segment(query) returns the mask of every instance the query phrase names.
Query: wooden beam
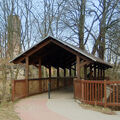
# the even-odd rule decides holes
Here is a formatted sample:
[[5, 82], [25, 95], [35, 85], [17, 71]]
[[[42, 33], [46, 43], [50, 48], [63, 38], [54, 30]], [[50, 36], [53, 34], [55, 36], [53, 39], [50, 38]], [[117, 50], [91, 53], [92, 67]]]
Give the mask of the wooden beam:
[[25, 59], [27, 57], [28, 57], [36, 52], [51, 42], [50, 40], [46, 42], [45, 41], [42, 45], [41, 43], [41, 46], [35, 46], [31, 52], [29, 50], [29, 53], [25, 53], [19, 58], [17, 59], [19, 60], [14, 60], [16, 61], [12, 62], [16, 64], [19, 63]]
[[26, 96], [28, 96], [29, 92], [29, 80], [28, 82], [29, 78], [29, 57], [26, 57], [25, 60], [26, 61], [25, 68], [25, 75], [26, 87]]
[[84, 61], [80, 63], [80, 67], [81, 67], [85, 65], [88, 65], [92, 62], [90, 61]]
[[80, 79], [80, 57], [78, 56], [76, 56], [76, 66], [77, 74], [77, 78]]

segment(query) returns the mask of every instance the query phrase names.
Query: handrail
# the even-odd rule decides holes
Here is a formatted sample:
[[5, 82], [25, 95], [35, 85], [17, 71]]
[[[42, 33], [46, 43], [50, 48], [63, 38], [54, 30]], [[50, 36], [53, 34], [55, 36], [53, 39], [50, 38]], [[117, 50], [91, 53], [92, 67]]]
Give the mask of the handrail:
[[[42, 80], [46, 79], [44, 80], [49, 79], [65, 79], [72, 78], [72, 79], [77, 77], [50, 77], [52, 78], [46, 77], [47, 78], [42, 77], [44, 78], [31, 78], [28, 80]], [[14, 80], [17, 81], [21, 81], [26, 79], [16, 79], [18, 80]]]

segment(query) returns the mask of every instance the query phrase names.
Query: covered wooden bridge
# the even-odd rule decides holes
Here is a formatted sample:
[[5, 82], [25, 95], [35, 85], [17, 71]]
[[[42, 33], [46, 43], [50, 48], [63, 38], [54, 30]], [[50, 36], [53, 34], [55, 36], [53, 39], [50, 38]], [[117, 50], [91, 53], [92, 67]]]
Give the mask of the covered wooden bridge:
[[[120, 82], [116, 81], [112, 82], [107, 79], [109, 78], [105, 76], [105, 70], [112, 67], [111, 65], [96, 57], [74, 46], [63, 41], [58, 40], [54, 37], [48, 36], [32, 47], [11, 61], [12, 63], [17, 64], [25, 64], [25, 79], [21, 80], [13, 80], [12, 99], [14, 100], [19, 98], [26, 97], [33, 94], [37, 94], [45, 92], [47, 92], [49, 87], [48, 85], [50, 85], [50, 90], [53, 90], [58, 89], [64, 87], [73, 85], [74, 91], [74, 96], [75, 98], [80, 100], [85, 103], [92, 104], [107, 106], [116, 106], [120, 105], [120, 98], [119, 100], [120, 95], [119, 86]], [[39, 71], [39, 75], [34, 79], [29, 79], [29, 65], [33, 65], [37, 67]], [[49, 77], [47, 78], [43, 78], [42, 75], [41, 66], [46, 66], [49, 70]], [[51, 74], [51, 67], [54, 67], [57, 71], [57, 76], [52, 78]], [[32, 92], [30, 89], [31, 84], [35, 82], [37, 82], [38, 87]], [[60, 73], [59, 70], [61, 67], [64, 71], [64, 77], [60, 77]], [[69, 76], [66, 76], [66, 69], [69, 69]], [[70, 73], [73, 73], [74, 70], [74, 75]]]

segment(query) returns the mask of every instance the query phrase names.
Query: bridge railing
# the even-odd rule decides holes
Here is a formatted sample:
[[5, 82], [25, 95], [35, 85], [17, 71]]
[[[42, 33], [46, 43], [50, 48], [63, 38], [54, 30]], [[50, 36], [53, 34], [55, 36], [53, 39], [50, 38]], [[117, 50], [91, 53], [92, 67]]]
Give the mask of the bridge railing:
[[108, 106], [120, 106], [120, 81], [109, 81], [105, 80], [103, 81], [97, 80], [99, 81], [95, 80], [81, 80], [75, 79], [74, 82], [74, 96], [77, 100], [78, 99], [83, 102], [88, 104], [101, 105], [105, 107]]
[[[28, 85], [29, 91], [28, 89], [29, 93], [29, 97], [31, 95], [43, 93], [48, 91], [48, 83], [50, 79], [51, 83], [51, 90], [59, 89], [60, 88], [73, 85], [73, 77], [52, 77], [50, 78], [41, 78], [29, 79]], [[23, 80], [13, 80], [12, 89], [12, 100], [20, 99], [21, 98], [26, 97], [26, 83], [25, 79], [21, 79]]]

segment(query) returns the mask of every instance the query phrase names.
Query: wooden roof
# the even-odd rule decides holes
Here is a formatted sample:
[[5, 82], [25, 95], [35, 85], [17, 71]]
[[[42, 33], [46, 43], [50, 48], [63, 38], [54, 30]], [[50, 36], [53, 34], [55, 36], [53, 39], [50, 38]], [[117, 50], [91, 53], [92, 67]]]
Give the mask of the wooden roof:
[[79, 48], [65, 42], [57, 39], [51, 36], [49, 36], [45, 38], [38, 43], [36, 44], [32, 47], [21, 54], [17, 56], [17, 57], [10, 61], [11, 62], [15, 63], [13, 64], [25, 63], [25, 60], [26, 56], [29, 56], [29, 63], [31, 64], [35, 64], [37, 65], [39, 61], [39, 57], [40, 59], [41, 57], [42, 65], [47, 66], [52, 65], [54, 67], [58, 67], [58, 66], [63, 68], [71, 66], [72, 64], [76, 62], [76, 55], [79, 55], [81, 59], [81, 60], [85, 60], [95, 62], [93, 63], [99, 64], [107, 68], [113, 67], [110, 64], [90, 54], [85, 51], [84, 51]]

